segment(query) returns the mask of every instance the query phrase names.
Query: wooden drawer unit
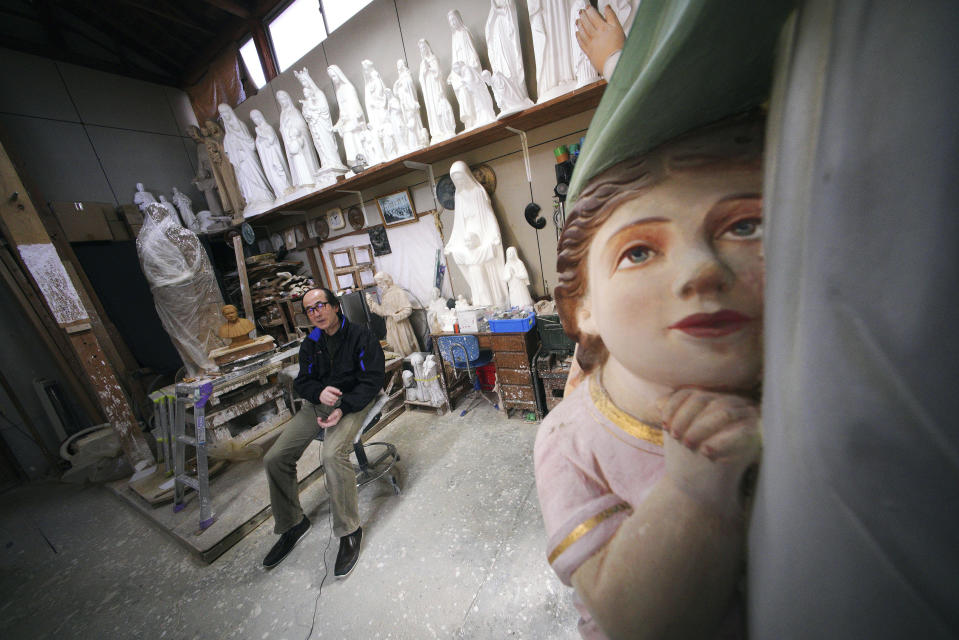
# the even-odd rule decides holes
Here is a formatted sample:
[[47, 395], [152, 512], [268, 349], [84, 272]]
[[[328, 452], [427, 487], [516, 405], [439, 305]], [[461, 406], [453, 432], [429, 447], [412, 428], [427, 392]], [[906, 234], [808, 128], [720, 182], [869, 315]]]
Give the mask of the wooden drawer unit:
[[[537, 401], [531, 366], [531, 361], [539, 346], [539, 337], [535, 329], [522, 333], [476, 333], [480, 349], [490, 349], [493, 353], [493, 363], [496, 367], [497, 389], [500, 410], [508, 414], [509, 409], [518, 409], [535, 412], [537, 418], [542, 419], [541, 410]], [[450, 385], [452, 369], [446, 364], [441, 372], [450, 398], [456, 395]], [[439, 359], [439, 351], [436, 345], [436, 337], [456, 334], [434, 334], [434, 352]]]
[[501, 409], [508, 413], [509, 409], [520, 409], [524, 411], [533, 411], [540, 420], [542, 416], [536, 398], [536, 393], [531, 370], [530, 362], [539, 345], [538, 334], [533, 330], [522, 333], [489, 333], [490, 346], [494, 356], [493, 360], [496, 367], [497, 387]]

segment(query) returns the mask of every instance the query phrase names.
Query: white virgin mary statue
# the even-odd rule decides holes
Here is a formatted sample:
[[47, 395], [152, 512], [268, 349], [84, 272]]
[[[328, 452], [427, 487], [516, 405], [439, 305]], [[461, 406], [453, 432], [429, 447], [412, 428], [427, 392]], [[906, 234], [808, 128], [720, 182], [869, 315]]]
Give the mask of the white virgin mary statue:
[[309, 125], [310, 132], [323, 169], [342, 172], [347, 171], [340, 157], [339, 151], [333, 131], [333, 125], [330, 108], [325, 96], [315, 83], [306, 68], [299, 71], [294, 70], [294, 75], [303, 87], [304, 97], [302, 111], [302, 116]]
[[274, 192], [278, 198], [288, 194], [292, 189], [289, 170], [282, 146], [274, 128], [268, 123], [262, 113], [254, 108], [249, 114], [255, 126], [256, 136], [255, 142], [258, 154], [265, 174]]
[[537, 89], [538, 103], [542, 103], [575, 89], [575, 80], [572, 65], [570, 34], [570, 0], [529, 0], [528, 5], [536, 65]]
[[277, 101], [281, 108], [280, 117], [280, 130], [286, 150], [286, 154], [290, 170], [291, 181], [294, 187], [315, 185], [315, 176], [320, 170], [320, 164], [311, 137], [310, 129], [302, 115], [296, 107], [290, 95], [285, 91], [279, 90], [276, 94]]
[[485, 34], [492, 78], [491, 83], [501, 112], [500, 116], [533, 106], [527, 90], [520, 42], [516, 8], [513, 0], [491, 0], [491, 9], [486, 23]]
[[509, 302], [509, 294], [502, 276], [505, 263], [501, 236], [489, 196], [464, 162], [456, 160], [450, 170], [450, 176], [455, 188], [455, 213], [453, 227], [449, 240], [444, 250], [446, 254], [451, 255], [463, 273], [470, 287], [473, 305], [506, 307]]
[[257, 155], [255, 142], [246, 125], [236, 115], [230, 106], [224, 103], [219, 105], [218, 110], [223, 120], [224, 130], [223, 147], [234, 169], [239, 187], [246, 204], [244, 215], [251, 211], [270, 207], [274, 201], [274, 195], [270, 188]]
[[452, 108], [445, 95], [444, 82], [444, 76], [440, 68], [438, 59], [425, 39], [419, 39], [418, 45], [422, 60], [420, 65], [419, 78], [426, 108], [431, 144], [436, 144], [454, 136], [456, 127]]
[[339, 118], [333, 126], [333, 130], [340, 134], [343, 140], [348, 165], [352, 167], [357, 165], [357, 155], [362, 156], [367, 166], [373, 165], [381, 161], [376, 151], [368, 142], [369, 132], [365, 115], [355, 88], [339, 67], [335, 65], [330, 65], [327, 70], [333, 84], [339, 109]]

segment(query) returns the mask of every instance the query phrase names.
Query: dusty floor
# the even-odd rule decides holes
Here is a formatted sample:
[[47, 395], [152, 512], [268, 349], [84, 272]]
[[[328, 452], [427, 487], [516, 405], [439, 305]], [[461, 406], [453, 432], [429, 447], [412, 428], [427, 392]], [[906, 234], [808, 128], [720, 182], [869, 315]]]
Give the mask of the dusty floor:
[[102, 487], [39, 483], [0, 494], [0, 638], [13, 638], [249, 638], [253, 639], [362, 638], [577, 638], [575, 613], [568, 592], [546, 565], [544, 532], [532, 472], [532, 448], [537, 426], [515, 418], [507, 421], [489, 407], [479, 407], [462, 419], [456, 413], [439, 418], [424, 411], [403, 415], [373, 439], [393, 442], [401, 450], [403, 495], [396, 497], [385, 482], [361, 489], [360, 508], [364, 524], [363, 550], [355, 572], [344, 581], [331, 576], [337, 545], [331, 540], [328, 508], [304, 497], [304, 506], [314, 528], [284, 562], [269, 572], [260, 563], [274, 540], [272, 517], [209, 566], [200, 563], [156, 526]]

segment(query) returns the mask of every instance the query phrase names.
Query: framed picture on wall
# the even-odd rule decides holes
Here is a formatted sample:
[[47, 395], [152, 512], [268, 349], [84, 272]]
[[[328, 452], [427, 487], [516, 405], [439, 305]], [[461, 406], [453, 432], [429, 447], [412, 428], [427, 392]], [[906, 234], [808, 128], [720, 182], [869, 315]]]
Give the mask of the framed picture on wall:
[[373, 261], [373, 255], [371, 245], [365, 245], [363, 246], [357, 246], [353, 248], [355, 263], [358, 266], [372, 265]]
[[382, 225], [377, 225], [368, 229], [368, 232], [374, 256], [381, 256], [391, 254], [391, 248], [387, 234], [386, 228]]
[[386, 227], [390, 227], [417, 221], [416, 213], [408, 189], [399, 191], [376, 198], [376, 202], [383, 222]]
[[353, 289], [357, 287], [357, 285], [354, 272], [350, 271], [350, 272], [343, 273], [336, 275], [337, 283], [338, 290]]
[[334, 251], [330, 252], [330, 257], [333, 263], [334, 268], [338, 269], [339, 268], [351, 267], [353, 264], [349, 249], [344, 249], [342, 250]]
[[330, 229], [337, 230], [344, 228], [346, 223], [343, 212], [340, 208], [334, 208], [327, 211], [326, 216]]

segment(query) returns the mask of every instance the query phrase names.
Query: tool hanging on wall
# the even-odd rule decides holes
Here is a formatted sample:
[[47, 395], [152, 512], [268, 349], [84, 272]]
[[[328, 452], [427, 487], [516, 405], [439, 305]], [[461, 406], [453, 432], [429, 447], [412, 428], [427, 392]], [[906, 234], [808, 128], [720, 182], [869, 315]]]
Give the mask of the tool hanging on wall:
[[540, 210], [540, 206], [533, 201], [533, 192], [532, 179], [529, 156], [528, 140], [525, 132], [508, 126], [505, 129], [516, 134], [520, 137], [526, 174], [530, 192], [531, 202], [525, 207], [524, 216], [528, 224], [536, 230], [536, 238], [539, 261], [544, 294], [549, 297], [549, 288], [545, 278], [545, 274], [543, 266], [542, 252], [539, 239], [539, 230], [545, 227], [546, 223], [545, 218], [536, 216]]

